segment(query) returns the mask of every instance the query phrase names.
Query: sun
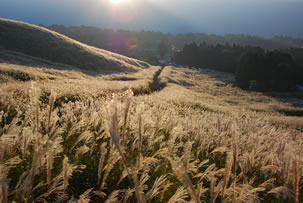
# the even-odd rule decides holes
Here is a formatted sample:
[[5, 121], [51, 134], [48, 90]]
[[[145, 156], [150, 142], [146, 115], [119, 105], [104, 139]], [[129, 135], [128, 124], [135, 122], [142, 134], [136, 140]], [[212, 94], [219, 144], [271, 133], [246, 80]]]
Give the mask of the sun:
[[112, 0], [110, 1], [114, 4], [118, 4], [122, 2], [124, 0]]

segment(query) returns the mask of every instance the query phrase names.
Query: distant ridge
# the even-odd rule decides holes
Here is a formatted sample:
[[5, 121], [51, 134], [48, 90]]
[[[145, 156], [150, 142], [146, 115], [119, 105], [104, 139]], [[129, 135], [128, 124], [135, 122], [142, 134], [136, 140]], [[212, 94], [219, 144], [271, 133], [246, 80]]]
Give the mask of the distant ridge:
[[145, 62], [124, 56], [100, 49], [84, 44], [58, 33], [39, 26], [33, 25], [27, 23], [11, 20], [0, 18], [0, 48], [7, 50], [19, 52], [35, 57], [37, 57], [51, 61], [55, 63], [67, 64], [84, 71], [100, 73], [110, 73], [130, 71], [134, 71], [149, 67], [149, 65]]

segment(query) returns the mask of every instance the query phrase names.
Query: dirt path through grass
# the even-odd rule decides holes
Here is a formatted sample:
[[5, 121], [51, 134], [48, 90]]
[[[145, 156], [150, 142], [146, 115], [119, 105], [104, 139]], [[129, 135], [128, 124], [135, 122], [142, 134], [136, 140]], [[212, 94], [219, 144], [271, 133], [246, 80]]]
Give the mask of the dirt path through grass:
[[159, 77], [162, 71], [164, 70], [165, 66], [162, 66], [161, 69], [160, 69], [154, 74], [153, 81], [150, 85], [151, 92], [159, 91], [165, 87], [166, 85], [166, 83], [160, 81]]

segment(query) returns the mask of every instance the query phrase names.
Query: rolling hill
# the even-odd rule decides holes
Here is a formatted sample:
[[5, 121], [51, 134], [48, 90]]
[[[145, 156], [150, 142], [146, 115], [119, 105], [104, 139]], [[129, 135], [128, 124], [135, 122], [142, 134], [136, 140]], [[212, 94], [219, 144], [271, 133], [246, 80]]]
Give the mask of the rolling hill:
[[[301, 92], [265, 93], [244, 90], [236, 87], [234, 75], [207, 69], [197, 69], [168, 66], [163, 68], [155, 66], [143, 68], [149, 64], [85, 45], [58, 34], [39, 27], [13, 21], [1, 20], [0, 29], [0, 119], [0, 202], [166, 202], [170, 203], [201, 202], [303, 202], [303, 102]], [[94, 71], [100, 73], [118, 73], [93, 76], [81, 72]], [[57, 69], [68, 69], [77, 67], [83, 71]]]
[[[11, 58], [12, 53], [20, 58], [29, 57], [34, 57], [38, 60], [37, 58], [55, 63], [65, 64], [79, 69], [84, 72], [105, 73], [109, 73], [135, 71], [149, 67], [149, 64], [144, 62], [107, 51], [90, 46], [84, 44], [69, 38], [63, 35], [39, 26], [32, 25], [27, 23], [11, 20], [0, 18], [0, 49], [2, 54], [0, 54], [1, 59]], [[22, 53], [22, 57], [20, 57], [20, 53]], [[17, 57], [13, 57], [15, 61]]]

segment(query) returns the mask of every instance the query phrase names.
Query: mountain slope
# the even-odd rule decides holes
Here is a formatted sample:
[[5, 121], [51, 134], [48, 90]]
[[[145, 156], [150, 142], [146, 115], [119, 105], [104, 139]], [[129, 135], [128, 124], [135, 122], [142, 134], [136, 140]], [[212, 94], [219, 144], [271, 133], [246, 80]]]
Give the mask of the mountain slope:
[[48, 60], [57, 63], [67, 64], [78, 68], [84, 71], [103, 73], [109, 73], [125, 71], [135, 71], [150, 66], [147, 63], [134, 59], [86, 45], [55, 32], [39, 26], [37, 26], [22, 22], [0, 18], [0, 48], [12, 51], [22, 52], [24, 54]]

